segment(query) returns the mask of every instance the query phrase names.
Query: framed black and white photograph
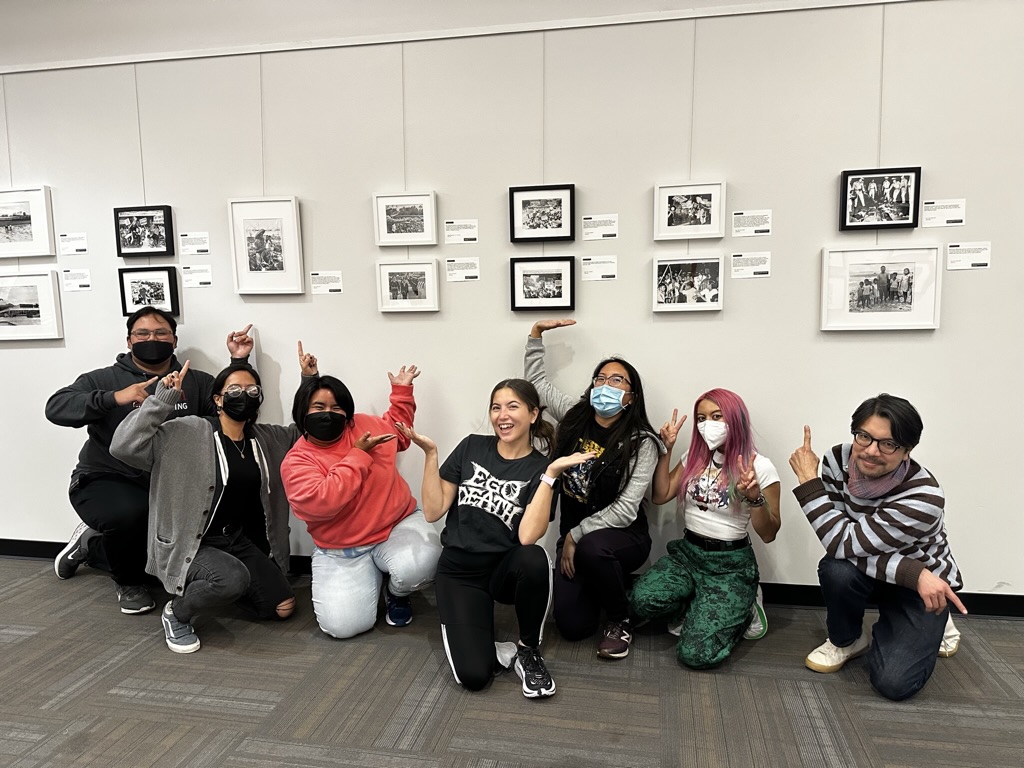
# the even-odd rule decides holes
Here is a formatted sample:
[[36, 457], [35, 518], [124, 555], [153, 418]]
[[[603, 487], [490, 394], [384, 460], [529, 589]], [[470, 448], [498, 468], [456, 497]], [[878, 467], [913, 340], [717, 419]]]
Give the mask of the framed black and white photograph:
[[842, 171], [840, 183], [840, 230], [917, 228], [919, 219], [921, 167], [906, 167]]
[[63, 329], [57, 271], [43, 271], [12, 274], [0, 274], [0, 341], [13, 341], [63, 338]]
[[556, 309], [575, 310], [575, 257], [570, 256], [548, 257], [514, 258], [510, 260], [511, 311], [543, 310]]
[[656, 184], [654, 188], [654, 211], [653, 232], [655, 240], [722, 238], [725, 234], [725, 206], [726, 184], [722, 182], [670, 184]]
[[936, 329], [939, 325], [941, 266], [939, 245], [916, 245], [904, 247], [869, 247], [822, 249], [821, 331]]
[[167, 311], [176, 316], [180, 313], [178, 297], [177, 272], [174, 266], [161, 266], [157, 267], [136, 267], [119, 269], [120, 290], [123, 315], [127, 317], [142, 307], [151, 306]]
[[653, 312], [700, 311], [719, 310], [723, 308], [723, 256], [668, 257], [655, 258], [653, 264]]
[[438, 267], [436, 258], [426, 260], [382, 260], [377, 262], [377, 294], [378, 308], [380, 312], [435, 312], [439, 310], [438, 289]]
[[52, 256], [56, 254], [51, 205], [50, 189], [46, 186], [32, 188], [5, 190], [0, 191], [0, 258], [10, 258], [36, 256]]
[[378, 246], [433, 245], [437, 243], [435, 193], [430, 191], [415, 193], [382, 194], [374, 196], [374, 215], [376, 242]]
[[232, 259], [235, 292], [239, 294], [287, 294], [304, 292], [301, 237], [298, 199], [292, 195], [283, 197], [239, 198], [228, 200]]
[[114, 208], [114, 218], [117, 253], [118, 257], [143, 256], [173, 256], [175, 251], [171, 206], [139, 206]]
[[570, 242], [575, 240], [574, 184], [561, 184], [556, 185], [509, 187], [510, 242]]

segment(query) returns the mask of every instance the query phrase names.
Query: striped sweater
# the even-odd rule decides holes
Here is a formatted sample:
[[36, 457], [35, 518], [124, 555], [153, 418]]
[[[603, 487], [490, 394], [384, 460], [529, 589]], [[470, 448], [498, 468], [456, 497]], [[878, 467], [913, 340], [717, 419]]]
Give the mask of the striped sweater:
[[915, 589], [921, 572], [925, 568], [944, 580], [954, 589], [962, 588], [961, 576], [948, 544], [943, 520], [944, 494], [935, 477], [911, 458], [906, 480], [886, 496], [879, 499], [862, 499], [852, 496], [847, 487], [849, 476], [848, 468], [852, 444], [836, 445], [823, 457], [821, 476], [795, 487], [794, 493], [811, 525], [830, 556], [851, 561], [865, 574], [875, 579]]

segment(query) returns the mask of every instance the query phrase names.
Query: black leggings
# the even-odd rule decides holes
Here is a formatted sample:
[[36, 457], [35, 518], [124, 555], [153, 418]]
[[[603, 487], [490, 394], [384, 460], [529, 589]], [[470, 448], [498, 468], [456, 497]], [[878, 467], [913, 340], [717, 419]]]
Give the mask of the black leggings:
[[445, 548], [438, 563], [435, 590], [446, 653], [457, 682], [469, 690], [481, 690], [493, 677], [495, 661], [494, 601], [515, 606], [522, 645], [539, 647], [551, 593], [551, 568], [545, 551], [538, 545], [516, 547], [504, 553], [473, 553]]

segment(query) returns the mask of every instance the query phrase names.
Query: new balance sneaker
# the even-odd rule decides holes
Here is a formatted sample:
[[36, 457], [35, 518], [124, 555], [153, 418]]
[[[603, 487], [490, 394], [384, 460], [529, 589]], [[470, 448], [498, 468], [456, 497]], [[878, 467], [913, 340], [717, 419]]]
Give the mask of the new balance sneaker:
[[120, 610], [123, 614], [140, 614], [148, 612], [154, 609], [156, 605], [152, 597], [146, 588], [138, 585], [126, 586], [118, 585], [117, 594]]
[[166, 642], [170, 650], [176, 653], [192, 653], [200, 649], [200, 642], [191, 624], [178, 620], [172, 610], [172, 602], [168, 601], [161, 614], [162, 623], [164, 629]]
[[954, 625], [952, 617], [952, 612], [948, 617], [943, 636], [938, 652], [938, 656], [944, 658], [950, 657], [957, 653], [959, 647], [961, 634], [958, 628]]
[[385, 620], [388, 625], [396, 627], [403, 627], [411, 623], [413, 616], [411, 602], [408, 596], [396, 596], [391, 593], [389, 588], [385, 586], [385, 601], [386, 607]]
[[599, 642], [597, 652], [598, 657], [609, 659], [620, 659], [628, 656], [630, 644], [632, 638], [631, 627], [628, 621], [622, 622], [611, 621], [606, 624], [602, 638]]
[[67, 544], [56, 557], [54, 563], [55, 572], [58, 578], [63, 580], [71, 578], [80, 566], [86, 561], [89, 540], [99, 534], [83, 522], [78, 525]]
[[831, 673], [840, 670], [847, 661], [862, 655], [867, 651], [870, 645], [870, 638], [866, 633], [862, 632], [861, 636], [850, 645], [843, 647], [837, 647], [828, 640], [809, 654], [805, 660], [805, 665], [811, 670], [823, 673]]
[[521, 678], [523, 695], [528, 698], [532, 698], [552, 696], [555, 692], [555, 684], [538, 649], [519, 645], [514, 666], [517, 675]]
[[763, 598], [761, 588], [759, 584], [756, 594], [755, 601], [751, 608], [752, 617], [751, 622], [745, 631], [743, 637], [748, 640], [758, 640], [762, 638], [766, 635], [768, 628], [767, 618], [763, 606]]

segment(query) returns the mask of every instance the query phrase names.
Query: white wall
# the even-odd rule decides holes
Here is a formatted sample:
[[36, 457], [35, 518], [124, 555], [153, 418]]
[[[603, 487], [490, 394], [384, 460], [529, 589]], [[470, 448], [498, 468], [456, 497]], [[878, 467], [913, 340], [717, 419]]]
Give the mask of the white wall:
[[[793, 500], [787, 459], [809, 423], [819, 452], [848, 436], [849, 414], [862, 399], [883, 390], [906, 396], [922, 411], [926, 431], [915, 455], [939, 477], [947, 492], [949, 534], [970, 591], [1024, 595], [1024, 567], [1015, 550], [1024, 526], [1013, 502], [1018, 449], [1010, 427], [1024, 421], [1024, 407], [1010, 387], [1024, 367], [1016, 330], [1024, 319], [1016, 288], [1024, 277], [1016, 213], [1024, 160], [1017, 144], [1023, 121], [1024, 55], [1013, 33], [1024, 25], [1024, 5], [1012, 0], [940, 0], [607, 26], [0, 75], [0, 186], [51, 185], [56, 231], [89, 233], [89, 256], [18, 260], [6, 266], [89, 267], [94, 290], [63, 294], [64, 341], [0, 343], [3, 492], [0, 538], [59, 541], [76, 523], [64, 489], [85, 433], [53, 426], [41, 416], [47, 395], [85, 370], [105, 365], [124, 347], [111, 208], [142, 203], [173, 205], [178, 231], [209, 230], [214, 254], [152, 261], [214, 265], [215, 287], [183, 291], [179, 353], [215, 373], [226, 356], [222, 340], [227, 331], [254, 321], [260, 337], [258, 363], [269, 391], [264, 419], [284, 420], [296, 381], [295, 339], [349, 384], [362, 411], [386, 408], [387, 372], [408, 361], [420, 364], [418, 428], [449, 449], [468, 431], [485, 428], [486, 397], [494, 380], [520, 372], [522, 343], [536, 315], [508, 310], [508, 259], [519, 254], [618, 255], [618, 281], [578, 284], [577, 327], [549, 334], [549, 370], [564, 390], [581, 392], [594, 361], [608, 352], [623, 353], [642, 371], [656, 424], [713, 385], [736, 389], [750, 406], [763, 450], [783, 475], [783, 528], [777, 543], [757, 549], [765, 581], [812, 585], [820, 547]], [[995, 256], [992, 270], [943, 274], [942, 325], [937, 331], [824, 334], [817, 330], [821, 246], [941, 243], [991, 239]], [[295, 194], [301, 199], [305, 270], [342, 269], [346, 292], [340, 296], [236, 296], [232, 289], [225, 200], [259, 194]], [[841, 169], [921, 164], [925, 196], [968, 198], [968, 225], [964, 228], [838, 233], [838, 176]], [[691, 178], [728, 180], [729, 209], [773, 208], [774, 235], [758, 240], [652, 242], [651, 186]], [[768, 280], [726, 280], [722, 313], [651, 313], [651, 264], [655, 255], [723, 253], [771, 249], [773, 274]], [[578, 214], [619, 212], [621, 235], [615, 242], [512, 246], [507, 239], [507, 187], [513, 184], [575, 182]], [[371, 195], [405, 189], [436, 189], [440, 218], [479, 218], [482, 243], [384, 250], [373, 245]], [[374, 261], [382, 257], [466, 255], [480, 256], [482, 281], [441, 285], [441, 313], [380, 315], [374, 299]], [[656, 555], [680, 530], [666, 507], [660, 512]], [[421, 458], [411, 450], [400, 466], [417, 489]], [[310, 550], [299, 523], [293, 539], [299, 554]]]

